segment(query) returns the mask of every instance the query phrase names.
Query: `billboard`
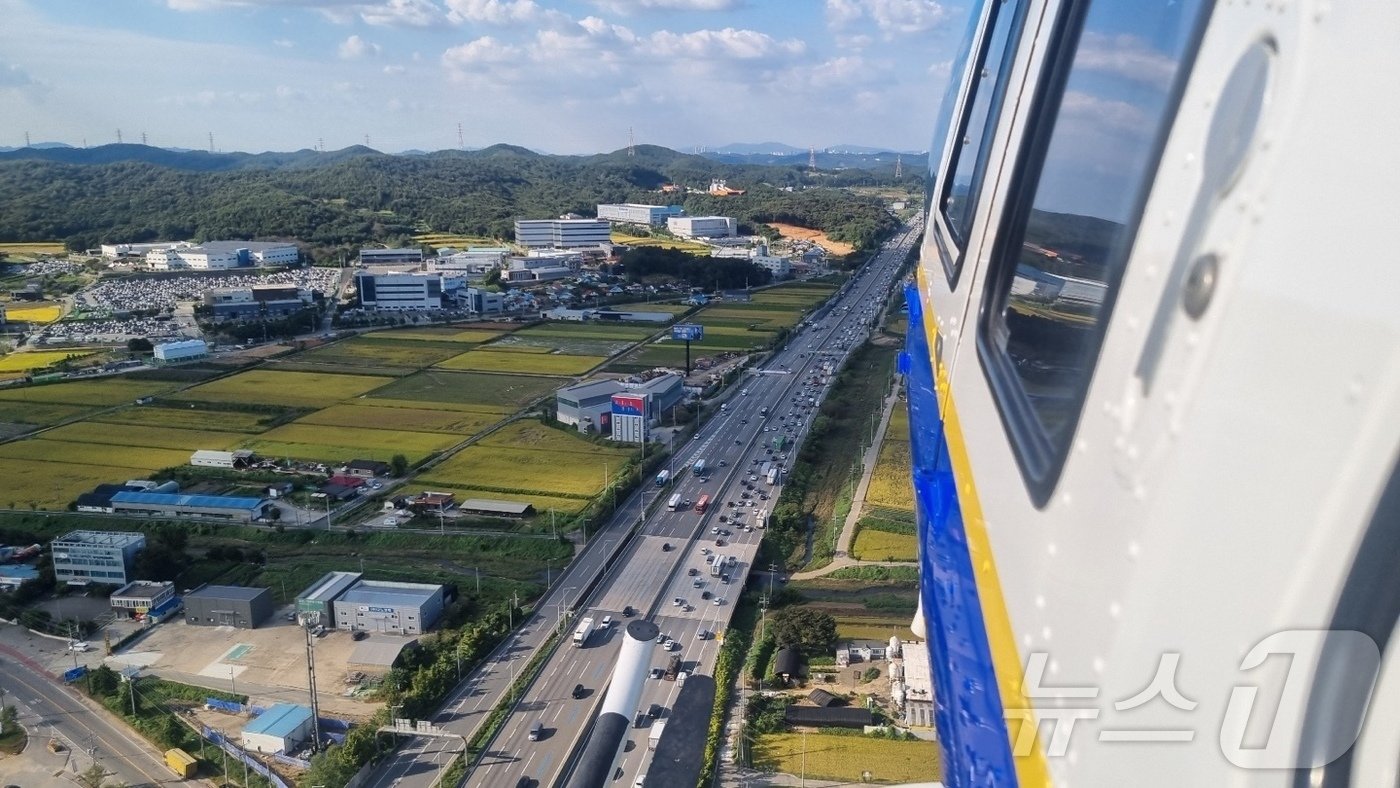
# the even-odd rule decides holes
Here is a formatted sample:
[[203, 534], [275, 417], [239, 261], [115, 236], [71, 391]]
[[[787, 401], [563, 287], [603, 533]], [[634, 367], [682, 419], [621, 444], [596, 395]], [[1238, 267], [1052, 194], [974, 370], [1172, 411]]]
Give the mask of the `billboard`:
[[672, 327], [671, 335], [673, 340], [684, 341], [699, 341], [703, 340], [704, 334], [704, 326], [697, 324], [677, 324]]
[[611, 411], [614, 418], [622, 416], [633, 416], [642, 417], [646, 416], [645, 400], [642, 396], [619, 394], [614, 394], [611, 399], [612, 404]]

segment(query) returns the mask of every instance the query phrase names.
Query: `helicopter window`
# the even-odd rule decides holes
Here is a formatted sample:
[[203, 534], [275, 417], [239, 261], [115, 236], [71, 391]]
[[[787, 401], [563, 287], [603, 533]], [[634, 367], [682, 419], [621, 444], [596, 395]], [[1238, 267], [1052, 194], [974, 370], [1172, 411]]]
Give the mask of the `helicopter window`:
[[1209, 0], [1160, 0], [1148, 3], [1070, 0], [1060, 16], [1011, 184], [1012, 196], [996, 240], [979, 345], [989, 379], [1036, 504], [1045, 503], [1057, 479], [1082, 409], [1116, 292], [1210, 6]]
[[1013, 31], [1022, 28], [1025, 3], [1014, 0], [994, 0], [990, 5], [985, 31], [974, 68], [969, 79], [967, 108], [961, 120], [955, 143], [950, 152], [947, 177], [943, 189], [941, 210], [957, 252], [947, 257], [949, 280], [955, 282], [961, 263], [988, 160], [989, 145], [994, 135], [1010, 64], [1014, 56]]

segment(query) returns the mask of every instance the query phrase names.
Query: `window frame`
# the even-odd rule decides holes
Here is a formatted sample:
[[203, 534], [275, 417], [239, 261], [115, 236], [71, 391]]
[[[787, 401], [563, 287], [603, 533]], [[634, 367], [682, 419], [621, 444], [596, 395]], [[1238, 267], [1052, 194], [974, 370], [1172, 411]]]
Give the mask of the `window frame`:
[[[933, 204], [940, 230], [935, 237], [949, 290], [956, 290], [972, 235], [971, 229], [986, 181], [990, 155], [1003, 112], [1011, 75], [1029, 14], [1030, 0], [985, 0], [985, 19], [980, 22], [980, 32], [970, 68], [964, 70], [967, 87], [952, 135], [952, 144], [942, 166], [941, 187]], [[962, 141], [966, 134], [975, 109], [981, 80], [980, 74], [985, 68], [991, 53], [996, 25], [1002, 13], [1011, 13], [1006, 44], [988, 102], [987, 112], [972, 169], [966, 201], [970, 207], [965, 237], [960, 238], [958, 230], [948, 215], [947, 204], [965, 146]]]
[[1177, 124], [1186, 85], [1192, 75], [1204, 33], [1214, 12], [1215, 0], [1203, 0], [1180, 55], [1178, 69], [1165, 95], [1163, 112], [1148, 149], [1148, 164], [1140, 175], [1125, 230], [1109, 252], [1107, 292], [1098, 322], [1091, 337], [1086, 369], [1074, 391], [1076, 404], [1058, 444], [1047, 435], [1008, 354], [992, 340], [1007, 331], [1004, 315], [1025, 235], [1070, 76], [1076, 61], [1089, 11], [1096, 0], [1066, 0], [1055, 15], [1045, 59], [1026, 120], [1026, 130], [1018, 149], [987, 269], [976, 332], [976, 349], [999, 417], [1033, 505], [1042, 510], [1048, 503], [1062, 474], [1081, 422], [1089, 391], [1098, 372], [1104, 342], [1150, 196], [1158, 180], [1166, 143]]

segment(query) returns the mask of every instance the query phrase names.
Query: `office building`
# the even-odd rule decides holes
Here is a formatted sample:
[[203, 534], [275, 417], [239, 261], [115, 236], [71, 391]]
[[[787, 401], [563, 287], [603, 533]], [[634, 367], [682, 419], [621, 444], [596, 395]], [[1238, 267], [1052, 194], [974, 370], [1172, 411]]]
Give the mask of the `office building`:
[[498, 314], [504, 311], [504, 298], [501, 293], [475, 287], [470, 287], [465, 289], [465, 305], [467, 309], [480, 315]]
[[712, 216], [700, 217], [672, 217], [667, 219], [667, 228], [675, 236], [686, 238], [734, 237], [737, 233], [737, 221], [734, 217]]
[[290, 754], [310, 739], [314, 729], [312, 716], [313, 712], [309, 707], [286, 703], [277, 703], [264, 711], [244, 727], [241, 735], [243, 749], [264, 754]]
[[145, 253], [145, 261], [152, 270], [162, 271], [175, 270], [227, 270], [231, 268], [296, 265], [300, 260], [300, 252], [295, 244], [274, 242], [238, 241], [208, 241], [201, 244], [182, 242], [155, 246]]
[[141, 618], [151, 610], [174, 599], [175, 591], [173, 583], [168, 581], [160, 582], [137, 580], [123, 586], [111, 595], [109, 599], [114, 615], [127, 618]]
[[330, 627], [334, 626], [335, 618], [334, 611], [335, 603], [342, 593], [360, 580], [362, 575], [356, 572], [329, 572], [299, 594], [296, 601], [296, 610], [299, 615], [313, 617], [313, 622]]
[[668, 218], [682, 216], [685, 210], [679, 205], [671, 205], [663, 206], [626, 203], [622, 204], [597, 204], [597, 218], [605, 221], [645, 225], [663, 225]]
[[254, 628], [271, 616], [273, 609], [271, 589], [234, 586], [204, 586], [184, 596], [185, 618], [187, 624], [198, 626], [227, 626], [246, 629]]
[[360, 580], [343, 592], [334, 604], [335, 624], [337, 629], [405, 635], [416, 635], [424, 633], [438, 620], [444, 609], [444, 586], [438, 585]]
[[515, 224], [515, 240], [517, 244], [529, 248], [551, 248], [568, 249], [596, 246], [611, 243], [609, 222], [593, 219], [562, 219], [530, 220], [516, 219]]
[[135, 556], [146, 546], [145, 536], [137, 532], [73, 531], [50, 543], [56, 581], [77, 585], [92, 583], [124, 585], [132, 580], [129, 576]]
[[419, 275], [404, 273], [373, 274], [360, 273], [356, 277], [359, 302], [362, 307], [383, 310], [435, 310], [442, 308], [442, 277], [438, 274]]

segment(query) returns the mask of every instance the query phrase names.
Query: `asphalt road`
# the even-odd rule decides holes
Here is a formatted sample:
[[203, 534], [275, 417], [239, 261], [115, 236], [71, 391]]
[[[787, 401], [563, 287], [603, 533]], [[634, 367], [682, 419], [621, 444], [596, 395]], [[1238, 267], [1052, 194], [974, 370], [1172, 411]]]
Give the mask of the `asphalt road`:
[[[643, 535], [578, 614], [599, 622], [608, 614], [618, 623], [625, 605], [649, 615], [679, 646], [671, 652], [654, 645], [652, 665], [663, 667], [674, 653], [682, 657], [683, 671], [712, 673], [720, 641], [700, 638], [699, 632], [723, 633], [763, 536], [757, 513], [771, 508], [781, 487], [756, 477], [760, 463], [795, 455], [796, 447], [770, 452], [772, 439], [783, 434], [798, 444], [818, 409], [800, 404], [826, 395], [830, 380], [819, 372], [824, 361], [837, 370], [848, 353], [860, 345], [879, 316], [895, 274], [914, 242], [917, 229], [897, 237], [816, 323], [796, 333], [786, 348], [738, 385], [725, 410], [711, 419], [698, 435], [674, 454], [672, 483], [656, 493], [698, 501], [701, 495], [711, 495], [712, 503], [703, 514], [685, 506], [677, 511], [658, 510], [646, 524]], [[596, 631], [581, 649], [565, 643], [548, 660], [540, 676], [525, 693], [465, 784], [490, 788], [514, 788], [526, 777], [536, 786], [551, 786], [566, 772], [604, 693], [622, 633], [621, 622], [604, 631]], [[646, 728], [633, 729], [624, 747], [623, 774], [614, 784], [628, 786], [644, 771], [649, 756]], [[660, 705], [666, 714], [681, 686], [675, 682], [648, 678], [639, 706]], [[728, 584], [711, 575], [707, 555], [735, 556]], [[528, 741], [528, 729], [538, 720], [545, 730], [539, 741]], [[686, 470], [702, 458], [710, 470], [701, 477]], [[585, 696], [575, 700], [571, 692], [577, 683], [585, 686]], [[748, 530], [728, 521], [737, 511]], [[754, 506], [727, 506], [754, 499]]]

